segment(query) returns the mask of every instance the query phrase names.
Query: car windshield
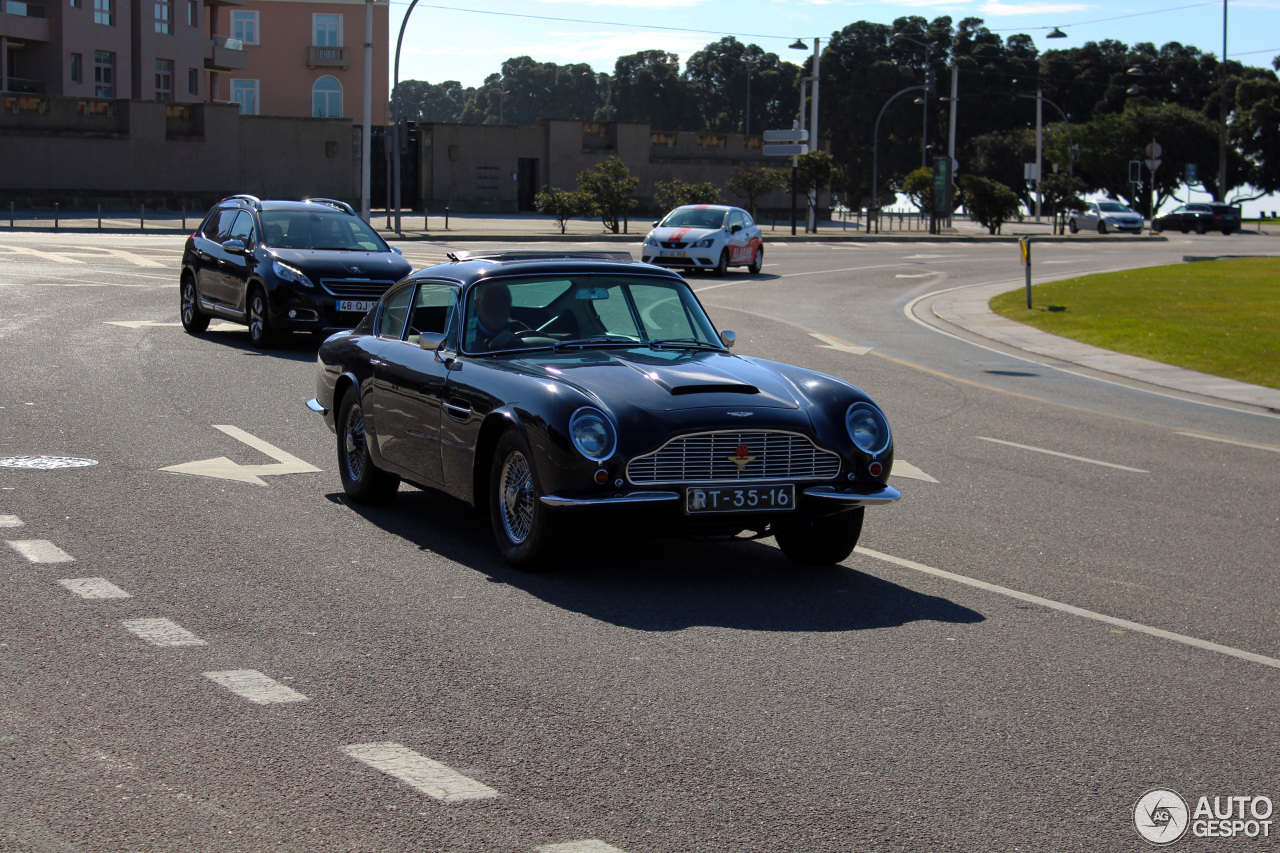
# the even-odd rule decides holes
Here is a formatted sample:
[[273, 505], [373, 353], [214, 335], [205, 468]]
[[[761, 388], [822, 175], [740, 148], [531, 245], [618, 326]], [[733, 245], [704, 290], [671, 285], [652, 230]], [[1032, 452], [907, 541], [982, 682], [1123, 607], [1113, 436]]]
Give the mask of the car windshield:
[[722, 228], [727, 212], [723, 210], [690, 208], [682, 208], [671, 212], [660, 222], [660, 227], [705, 228], [709, 229]]
[[266, 210], [261, 213], [264, 243], [269, 248], [385, 252], [390, 249], [381, 238], [360, 218], [335, 211], [325, 212], [290, 210]]
[[462, 348], [467, 353], [483, 353], [539, 348], [649, 347], [651, 343], [660, 348], [722, 348], [714, 327], [688, 286], [681, 281], [641, 276], [588, 274], [496, 279], [479, 282], [470, 289], [466, 304]]
[[1097, 204], [1100, 211], [1109, 212], [1118, 212], [1122, 213], [1131, 212], [1130, 208], [1123, 204], [1118, 202], [1101, 202]]

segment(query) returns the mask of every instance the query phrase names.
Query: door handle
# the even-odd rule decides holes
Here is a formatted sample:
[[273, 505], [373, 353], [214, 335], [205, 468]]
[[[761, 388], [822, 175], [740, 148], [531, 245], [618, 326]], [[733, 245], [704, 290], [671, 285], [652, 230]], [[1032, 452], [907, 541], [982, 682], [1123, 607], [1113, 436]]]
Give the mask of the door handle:
[[455, 417], [464, 418], [472, 412], [470, 406], [461, 406], [445, 401], [442, 406], [447, 410], [449, 414]]

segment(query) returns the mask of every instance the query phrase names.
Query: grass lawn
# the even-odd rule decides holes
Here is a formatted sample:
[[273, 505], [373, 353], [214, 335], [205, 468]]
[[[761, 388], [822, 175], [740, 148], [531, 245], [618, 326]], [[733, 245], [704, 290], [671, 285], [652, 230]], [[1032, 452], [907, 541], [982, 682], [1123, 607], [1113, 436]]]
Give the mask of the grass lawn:
[[1280, 389], [1280, 258], [1242, 258], [1189, 263], [1090, 276], [1032, 286], [1034, 308], [1027, 311], [1024, 287], [992, 299], [991, 308], [1005, 317], [1029, 324], [1044, 331], [1115, 351], [1259, 385]]

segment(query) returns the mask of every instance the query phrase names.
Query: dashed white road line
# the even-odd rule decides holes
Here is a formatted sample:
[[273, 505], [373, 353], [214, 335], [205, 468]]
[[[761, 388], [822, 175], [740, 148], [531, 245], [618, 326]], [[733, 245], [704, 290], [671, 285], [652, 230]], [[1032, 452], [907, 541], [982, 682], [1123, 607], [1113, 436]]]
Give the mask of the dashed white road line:
[[373, 768], [392, 776], [433, 798], [450, 803], [499, 797], [499, 792], [440, 763], [421, 755], [398, 743], [384, 742], [343, 746], [343, 752]]
[[1150, 473], [1150, 471], [1102, 461], [1087, 458], [1050, 450], [1016, 443], [988, 437], [978, 436], [979, 440], [1000, 444], [1030, 451], [1086, 463], [1137, 473]]
[[597, 839], [582, 840], [541, 846], [535, 849], [535, 853], [625, 853], [622, 850]]
[[1280, 659], [1273, 658], [1099, 613], [954, 573], [902, 558], [892, 556], [859, 546], [854, 549], [860, 554], [899, 566], [1048, 608], [1104, 623], [1122, 629], [1153, 636], [1205, 650], [1280, 669]]
[[206, 642], [184, 628], [168, 619], [157, 618], [153, 619], [134, 619], [123, 622], [124, 627], [140, 639], [152, 645], [168, 647], [177, 646], [205, 646]]
[[48, 540], [6, 540], [7, 545], [33, 563], [52, 563], [73, 562], [74, 558]]
[[1206, 434], [1183, 431], [1178, 431], [1176, 434], [1197, 439], [1222, 443], [1254, 449], [1280, 453], [1280, 446], [1250, 442]]
[[0, 515], [0, 527], [11, 528], [20, 527], [24, 525], [23, 521], [16, 515]]
[[205, 672], [204, 675], [242, 697], [256, 704], [267, 704], [308, 701], [306, 696], [256, 670], [236, 670], [234, 671]]
[[854, 344], [848, 342], [836, 337], [818, 333], [810, 332], [811, 336], [823, 342], [818, 347], [832, 349], [856, 355], [864, 355], [872, 351], [873, 348]]
[[86, 599], [109, 599], [128, 598], [132, 595], [116, 586], [106, 579], [99, 577], [85, 578], [62, 579], [57, 582], [70, 591]]

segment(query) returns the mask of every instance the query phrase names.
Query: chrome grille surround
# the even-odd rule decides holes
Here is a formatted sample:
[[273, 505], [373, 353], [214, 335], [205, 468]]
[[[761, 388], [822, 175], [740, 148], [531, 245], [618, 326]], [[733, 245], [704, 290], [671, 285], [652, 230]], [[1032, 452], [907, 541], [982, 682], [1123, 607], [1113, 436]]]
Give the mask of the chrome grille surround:
[[[655, 451], [634, 458], [627, 464], [627, 479], [634, 484], [662, 484], [685, 483], [694, 484], [826, 480], [836, 478], [842, 468], [839, 454], [819, 448], [804, 434], [775, 430], [719, 430], [685, 435], [671, 439]], [[754, 459], [740, 468], [734, 461], [739, 445], [745, 445]]]
[[330, 294], [336, 297], [346, 299], [378, 299], [396, 282], [390, 280], [350, 279], [322, 278], [319, 282], [322, 288]]

